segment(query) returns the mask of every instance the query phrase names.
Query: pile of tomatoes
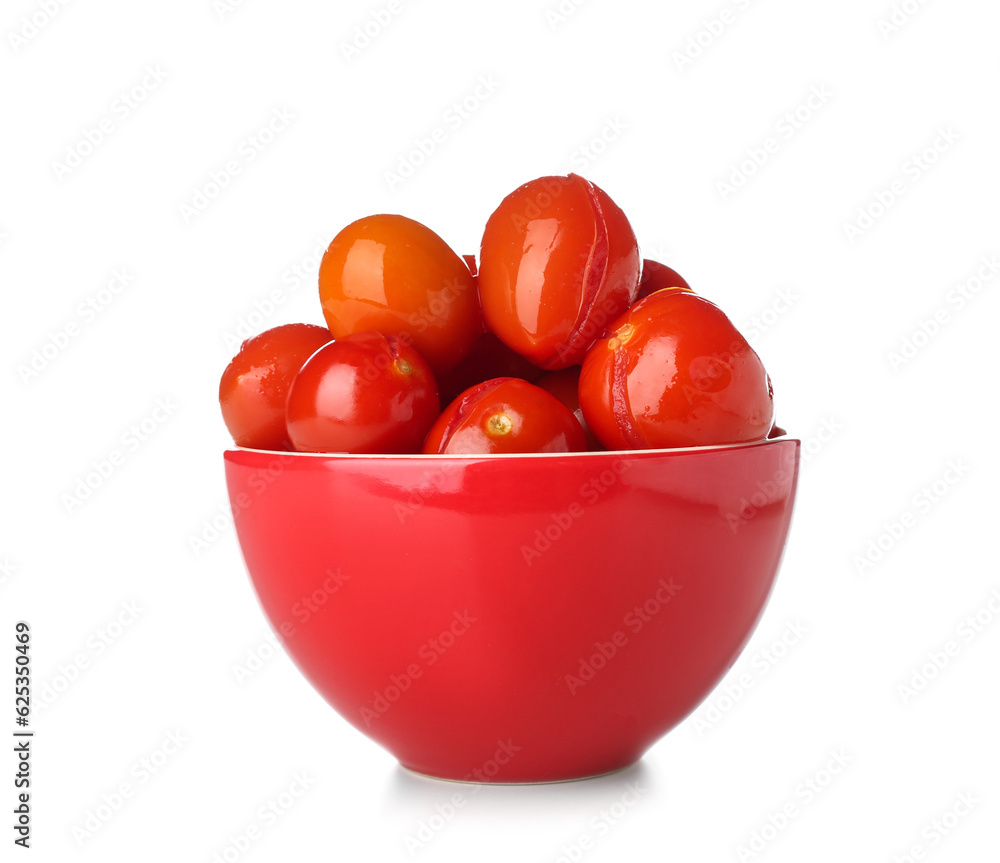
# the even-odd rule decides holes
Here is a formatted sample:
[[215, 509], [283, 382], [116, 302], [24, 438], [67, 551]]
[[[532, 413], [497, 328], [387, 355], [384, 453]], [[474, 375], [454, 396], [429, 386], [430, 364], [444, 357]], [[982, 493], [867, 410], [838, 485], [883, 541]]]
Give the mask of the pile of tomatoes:
[[276, 327], [246, 341], [221, 377], [220, 402], [225, 423], [237, 445], [256, 449], [313, 452], [462, 454], [651, 449], [749, 442], [766, 438], [773, 427], [773, 389], [761, 361], [723, 312], [663, 264], [641, 258], [634, 232], [624, 213], [604, 191], [578, 175], [536, 178], [508, 195], [487, 221], [479, 257], [460, 257], [430, 228], [400, 215], [374, 215], [349, 224], [331, 242], [320, 264], [319, 291], [326, 327], [297, 323]]

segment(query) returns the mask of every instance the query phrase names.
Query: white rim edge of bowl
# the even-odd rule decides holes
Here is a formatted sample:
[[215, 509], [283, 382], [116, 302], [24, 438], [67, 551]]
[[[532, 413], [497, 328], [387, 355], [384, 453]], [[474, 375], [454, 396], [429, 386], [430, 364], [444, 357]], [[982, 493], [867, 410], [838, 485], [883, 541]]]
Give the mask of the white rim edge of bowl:
[[754, 447], [781, 442], [800, 441], [792, 435], [786, 435], [755, 441], [740, 443], [661, 449], [645, 449], [608, 451], [608, 450], [573, 452], [530, 453], [503, 453], [433, 454], [417, 453], [395, 454], [374, 453], [308, 452], [265, 450], [236, 446], [229, 447], [224, 452], [241, 452], [256, 453], [277, 457], [312, 458], [393, 459], [418, 460], [439, 460], [446, 458], [473, 460], [520, 459], [574, 457], [629, 456], [645, 454], [702, 452]]

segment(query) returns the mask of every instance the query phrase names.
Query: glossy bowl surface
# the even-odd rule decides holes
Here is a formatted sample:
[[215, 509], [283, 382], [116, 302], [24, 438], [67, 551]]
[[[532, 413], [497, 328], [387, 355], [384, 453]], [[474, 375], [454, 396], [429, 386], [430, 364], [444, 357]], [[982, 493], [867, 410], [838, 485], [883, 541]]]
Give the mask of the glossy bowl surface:
[[788, 531], [798, 471], [799, 440], [780, 438], [751, 444], [654, 451], [492, 456], [366, 456], [229, 450], [225, 455], [227, 481], [238, 537], [254, 587], [270, 623], [305, 676], [345, 719], [390, 751], [409, 770], [441, 778], [490, 782], [548, 782], [595, 776], [627, 766], [698, 705], [735, 661], [758, 621], [775, 578]]

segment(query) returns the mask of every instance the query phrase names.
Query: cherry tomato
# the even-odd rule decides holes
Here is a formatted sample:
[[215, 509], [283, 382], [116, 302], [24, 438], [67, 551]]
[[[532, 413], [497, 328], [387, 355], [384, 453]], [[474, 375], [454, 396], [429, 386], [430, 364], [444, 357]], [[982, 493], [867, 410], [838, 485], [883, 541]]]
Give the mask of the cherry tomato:
[[643, 299], [659, 289], [674, 288], [688, 291], [692, 290], [688, 282], [673, 269], [661, 263], [648, 259], [643, 259], [642, 272], [639, 287], [637, 301]]
[[566, 369], [548, 373], [536, 381], [536, 385], [558, 398], [564, 405], [570, 409], [583, 429], [587, 442], [589, 450], [602, 450], [603, 448], [591, 431], [583, 415], [579, 400], [579, 379], [581, 370], [580, 366], [573, 366]]
[[354, 334], [328, 344], [309, 358], [293, 381], [288, 397], [286, 412], [288, 434], [296, 450], [310, 452], [390, 453], [419, 452], [423, 439], [438, 415], [440, 408], [435, 379], [428, 365], [415, 349], [396, 336], [369, 332]]
[[442, 404], [448, 404], [462, 392], [472, 386], [497, 377], [514, 377], [534, 382], [545, 373], [505, 345], [492, 333], [483, 333], [479, 338], [468, 355], [449, 373], [439, 376], [438, 381]]
[[625, 215], [604, 191], [576, 174], [565, 177], [543, 177], [527, 183], [508, 195], [489, 219], [482, 240], [479, 273], [479, 291], [487, 328], [513, 349], [539, 367], [555, 371], [578, 363], [603, 330], [635, 300], [641, 268], [637, 241]]
[[288, 392], [293, 379], [307, 359], [333, 338], [328, 328], [306, 324], [289, 324], [271, 329], [244, 342], [239, 351], [224, 371], [220, 382], [219, 399], [224, 421], [236, 445], [255, 449], [288, 450], [292, 448], [285, 426], [285, 406]]
[[364, 331], [376, 331], [410, 340], [437, 375], [451, 369], [467, 354], [483, 329], [477, 293], [469, 267], [435, 232], [418, 222], [399, 215], [375, 215], [358, 220], [342, 230], [333, 240], [321, 260], [319, 275], [320, 297], [328, 326], [336, 339]]
[[552, 395], [528, 382], [514, 378], [497, 378], [480, 384], [465, 391], [443, 412], [427, 435], [423, 450], [427, 454], [474, 454], [584, 451], [587, 445], [582, 429], [570, 410]]
[[583, 362], [579, 391], [581, 406], [592, 431], [608, 449], [666, 448], [746, 442], [765, 438], [773, 423], [773, 401], [770, 382], [759, 358], [719, 308], [696, 294], [678, 291], [660, 291], [639, 302], [613, 324], [609, 333], [592, 347]]

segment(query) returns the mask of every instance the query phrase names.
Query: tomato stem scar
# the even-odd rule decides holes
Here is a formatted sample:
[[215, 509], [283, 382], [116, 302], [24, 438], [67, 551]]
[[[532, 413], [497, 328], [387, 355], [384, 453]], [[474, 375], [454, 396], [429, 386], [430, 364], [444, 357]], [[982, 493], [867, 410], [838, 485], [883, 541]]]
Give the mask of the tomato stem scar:
[[487, 427], [489, 432], [494, 435], [505, 435], [511, 432], [512, 427], [512, 423], [509, 417], [502, 413], [498, 413], [490, 417], [487, 423]]

